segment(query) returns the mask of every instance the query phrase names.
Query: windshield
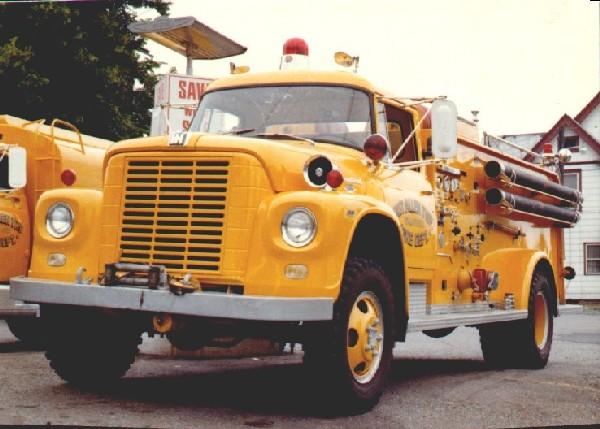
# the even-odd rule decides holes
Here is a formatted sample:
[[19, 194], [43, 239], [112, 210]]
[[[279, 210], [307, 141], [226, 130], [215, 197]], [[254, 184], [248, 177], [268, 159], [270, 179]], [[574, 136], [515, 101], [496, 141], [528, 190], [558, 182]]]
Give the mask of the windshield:
[[371, 134], [370, 101], [366, 93], [346, 87], [308, 86], [263, 86], [222, 90], [207, 93], [201, 101], [191, 126], [189, 130], [213, 133], [243, 134], [248, 136], [289, 135], [348, 146], [361, 150], [366, 137]]

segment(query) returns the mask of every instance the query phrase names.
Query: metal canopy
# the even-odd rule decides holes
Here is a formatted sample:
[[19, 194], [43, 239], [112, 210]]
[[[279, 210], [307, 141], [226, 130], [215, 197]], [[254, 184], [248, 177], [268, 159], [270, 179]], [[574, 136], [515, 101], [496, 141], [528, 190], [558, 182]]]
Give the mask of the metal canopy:
[[238, 55], [246, 52], [247, 48], [238, 44], [207, 26], [199, 22], [193, 17], [170, 18], [162, 16], [150, 21], [138, 21], [129, 25], [128, 29], [134, 33], [139, 34], [173, 50], [187, 57], [188, 61], [194, 59], [219, 59]]

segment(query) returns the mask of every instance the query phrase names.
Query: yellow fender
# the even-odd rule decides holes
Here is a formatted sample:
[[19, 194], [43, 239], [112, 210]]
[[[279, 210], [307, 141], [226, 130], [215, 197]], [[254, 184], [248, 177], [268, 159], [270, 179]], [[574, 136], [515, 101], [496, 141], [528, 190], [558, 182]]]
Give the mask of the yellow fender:
[[[337, 298], [345, 264], [355, 231], [361, 220], [370, 215], [378, 215], [391, 221], [399, 232], [397, 220], [392, 210], [380, 201], [364, 196], [329, 193], [318, 193], [306, 191], [277, 194], [260, 206], [251, 240], [254, 249], [249, 256], [247, 273], [244, 282], [249, 294], [285, 296], [291, 297], [304, 296]], [[281, 219], [288, 210], [298, 206], [306, 207], [314, 213], [317, 221], [317, 237], [310, 245], [300, 248], [293, 248], [285, 244], [281, 238]], [[303, 264], [309, 267], [309, 276], [302, 280], [288, 280], [282, 276], [272, 276], [273, 271], [283, 273], [286, 264]], [[269, 278], [269, 282], [265, 282], [265, 278]]]
[[[482, 268], [499, 273], [499, 285], [498, 289], [490, 293], [490, 301], [502, 301], [506, 293], [513, 293], [515, 301], [515, 308], [527, 310], [532, 278], [534, 271], [540, 264], [548, 268], [548, 273], [553, 273], [552, 265], [547, 254], [543, 252], [530, 249], [507, 248], [509, 249], [501, 249], [490, 253], [483, 257], [482, 262]], [[554, 287], [554, 302], [556, 302], [555, 276], [551, 274], [550, 282]]]
[[[33, 250], [29, 275], [38, 278], [49, 278], [67, 281], [75, 281], [75, 275], [80, 267], [84, 267], [86, 271], [83, 277], [91, 278], [93, 282], [97, 281], [98, 273], [98, 244], [100, 240], [100, 217], [102, 206], [103, 195], [101, 191], [89, 189], [72, 188], [70, 189], [59, 189], [47, 191], [42, 194], [36, 206], [36, 215], [33, 238]], [[68, 235], [61, 239], [54, 238], [46, 230], [46, 215], [49, 208], [58, 201], [69, 205], [73, 211], [74, 221], [73, 229]], [[64, 266], [49, 266], [48, 261], [50, 253], [62, 253], [67, 257]]]

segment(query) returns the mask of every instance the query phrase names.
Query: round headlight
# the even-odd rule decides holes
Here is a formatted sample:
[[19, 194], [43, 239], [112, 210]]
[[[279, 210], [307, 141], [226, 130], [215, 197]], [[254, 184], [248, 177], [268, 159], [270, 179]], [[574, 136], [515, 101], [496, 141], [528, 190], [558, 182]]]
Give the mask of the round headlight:
[[282, 225], [281, 227], [283, 240], [289, 245], [293, 247], [302, 247], [308, 245], [314, 238], [316, 231], [316, 221], [312, 212], [305, 208], [293, 208], [287, 212], [282, 221]]
[[74, 216], [70, 207], [64, 203], [56, 203], [49, 208], [46, 218], [46, 227], [49, 234], [55, 238], [62, 238], [68, 235], [72, 229]]

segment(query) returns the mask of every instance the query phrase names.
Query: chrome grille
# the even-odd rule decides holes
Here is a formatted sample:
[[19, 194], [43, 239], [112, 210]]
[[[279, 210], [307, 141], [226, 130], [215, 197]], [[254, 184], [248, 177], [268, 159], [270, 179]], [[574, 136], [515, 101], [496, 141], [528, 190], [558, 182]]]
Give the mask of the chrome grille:
[[121, 261], [125, 262], [164, 265], [170, 270], [219, 272], [221, 265], [228, 183], [229, 161], [224, 159], [179, 160], [128, 159], [126, 168], [122, 207], [122, 222], [120, 228]]

